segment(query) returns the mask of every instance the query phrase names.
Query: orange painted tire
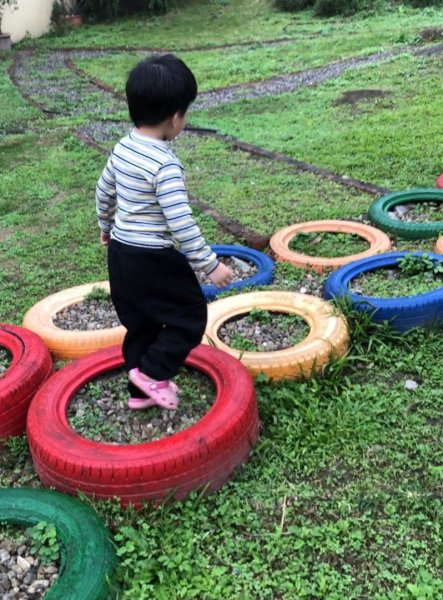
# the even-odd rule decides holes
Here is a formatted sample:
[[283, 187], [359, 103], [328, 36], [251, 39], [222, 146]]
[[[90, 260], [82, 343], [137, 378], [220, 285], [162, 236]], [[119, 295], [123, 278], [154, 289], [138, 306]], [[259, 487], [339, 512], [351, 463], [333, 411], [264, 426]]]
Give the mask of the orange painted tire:
[[[208, 306], [208, 322], [204, 338], [204, 343], [212, 345], [240, 360], [253, 376], [263, 372], [273, 379], [297, 379], [310, 376], [315, 372], [319, 372], [334, 357], [339, 357], [345, 354], [349, 345], [349, 335], [346, 321], [331, 304], [317, 297], [291, 292], [264, 291], [241, 294], [212, 302]], [[292, 313], [302, 317], [311, 328], [307, 337], [299, 343], [287, 349], [269, 352], [242, 351], [228, 347], [218, 336], [218, 332], [223, 323], [232, 318], [249, 312], [256, 307], [274, 312]]]
[[437, 240], [437, 241], [434, 252], [438, 254], [443, 254], [443, 235], [441, 235]]
[[93, 288], [101, 288], [109, 292], [109, 281], [105, 281], [87, 284], [66, 289], [45, 298], [34, 305], [25, 315], [23, 321], [23, 326], [37, 333], [45, 342], [54, 357], [62, 359], [75, 359], [89, 354], [99, 349], [122, 343], [126, 329], [122, 326], [89, 331], [81, 330], [65, 330], [56, 326], [53, 321], [53, 317], [64, 308], [80, 302], [84, 299], [85, 295], [91, 292]]
[[[270, 245], [276, 260], [289, 262], [295, 266], [317, 271], [321, 273], [326, 269], [334, 269], [348, 263], [380, 253], [391, 251], [391, 241], [385, 233], [376, 228], [358, 222], [337, 220], [317, 220], [291, 225], [276, 232], [270, 239]], [[293, 251], [289, 249], [290, 240], [298, 233], [312, 233], [314, 232], [347, 233], [357, 235], [367, 241], [370, 245], [369, 249], [358, 254], [329, 258], [311, 256]]]

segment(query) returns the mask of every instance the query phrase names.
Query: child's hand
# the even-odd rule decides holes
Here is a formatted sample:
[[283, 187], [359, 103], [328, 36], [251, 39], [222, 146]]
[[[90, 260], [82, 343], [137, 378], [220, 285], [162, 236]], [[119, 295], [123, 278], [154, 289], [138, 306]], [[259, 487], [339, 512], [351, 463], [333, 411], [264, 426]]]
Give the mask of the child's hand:
[[219, 288], [223, 288], [231, 282], [233, 278], [233, 271], [229, 267], [224, 264], [220, 262], [216, 268], [216, 269], [211, 272], [208, 276], [214, 285]]
[[109, 245], [110, 235], [103, 232], [101, 232], [100, 237], [100, 243], [106, 246], [107, 246]]

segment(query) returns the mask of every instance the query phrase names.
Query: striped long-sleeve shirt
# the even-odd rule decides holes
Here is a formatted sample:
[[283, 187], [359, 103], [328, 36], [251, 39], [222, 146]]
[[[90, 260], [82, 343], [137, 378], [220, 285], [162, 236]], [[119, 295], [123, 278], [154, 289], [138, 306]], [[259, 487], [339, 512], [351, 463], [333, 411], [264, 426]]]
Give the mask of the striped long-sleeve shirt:
[[134, 130], [116, 145], [96, 186], [96, 205], [99, 225], [103, 233], [122, 243], [145, 248], [160, 249], [170, 247], [178, 247], [187, 257], [193, 269], [209, 273], [216, 268], [218, 261], [216, 255], [205, 241], [193, 217], [184, 182], [184, 170], [180, 162], [170, 148], [167, 142], [146, 136]]

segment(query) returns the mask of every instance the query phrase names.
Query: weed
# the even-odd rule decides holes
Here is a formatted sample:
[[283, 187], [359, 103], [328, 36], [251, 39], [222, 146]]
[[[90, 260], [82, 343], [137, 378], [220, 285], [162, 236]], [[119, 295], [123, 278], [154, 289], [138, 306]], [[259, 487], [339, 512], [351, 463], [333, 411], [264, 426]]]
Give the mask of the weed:
[[57, 532], [54, 524], [41, 521], [34, 526], [27, 529], [27, 532], [31, 538], [33, 544], [31, 548], [32, 553], [38, 554], [43, 563], [55, 562], [59, 559], [60, 547], [57, 537]]
[[414, 275], [426, 272], [430, 272], [434, 274], [439, 274], [443, 273], [443, 262], [433, 259], [427, 254], [416, 255], [414, 254], [408, 254], [398, 260], [398, 266], [401, 271], [409, 275]]
[[401, 297], [420, 294], [443, 286], [443, 262], [433, 259], [427, 254], [418, 255], [408, 254], [404, 257], [399, 259], [393, 268], [386, 267], [363, 273], [352, 281], [351, 288], [356, 292], [371, 296], [386, 297]]
[[289, 249], [307, 255], [315, 255], [330, 258], [341, 256], [347, 256], [364, 252], [368, 247], [368, 243], [357, 235], [349, 234], [322, 232], [309, 233], [299, 232], [290, 240]]
[[94, 286], [90, 292], [84, 296], [84, 300], [87, 301], [108, 302], [110, 299], [110, 293], [105, 289], [95, 286]]

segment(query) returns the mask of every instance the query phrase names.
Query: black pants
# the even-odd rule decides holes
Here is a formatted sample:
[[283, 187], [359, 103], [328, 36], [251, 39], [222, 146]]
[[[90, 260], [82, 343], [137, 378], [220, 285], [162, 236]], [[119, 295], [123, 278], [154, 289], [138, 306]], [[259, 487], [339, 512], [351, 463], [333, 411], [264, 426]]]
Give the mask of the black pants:
[[[156, 380], [166, 380], [176, 375], [190, 351], [201, 342], [207, 322], [207, 304], [196, 276], [184, 255], [174, 249], [155, 250], [139, 248], [111, 240], [108, 249], [108, 263], [111, 297], [120, 321], [127, 329], [122, 349], [127, 372], [136, 366], [145, 374]], [[129, 383], [129, 394], [143, 395], [136, 387]]]

